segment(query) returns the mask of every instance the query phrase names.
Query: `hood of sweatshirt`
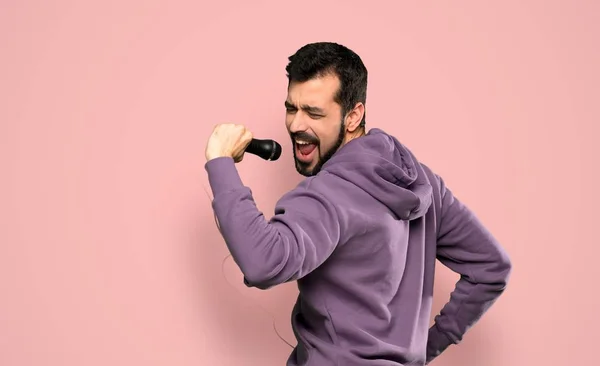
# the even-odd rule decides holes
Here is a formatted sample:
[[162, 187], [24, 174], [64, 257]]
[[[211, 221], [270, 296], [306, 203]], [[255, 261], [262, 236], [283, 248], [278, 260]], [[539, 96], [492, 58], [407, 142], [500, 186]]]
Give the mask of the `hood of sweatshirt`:
[[373, 128], [365, 135], [350, 141], [340, 148], [324, 166], [322, 170], [335, 175], [352, 183], [389, 208], [400, 220], [413, 220], [425, 215], [432, 202], [432, 187], [422, 167], [413, 154], [394, 137], [379, 129]]

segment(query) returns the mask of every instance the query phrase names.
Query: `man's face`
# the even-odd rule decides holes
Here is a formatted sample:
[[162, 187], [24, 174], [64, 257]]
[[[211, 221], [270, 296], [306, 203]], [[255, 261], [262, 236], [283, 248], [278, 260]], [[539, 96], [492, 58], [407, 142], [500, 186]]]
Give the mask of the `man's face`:
[[340, 86], [339, 80], [336, 76], [328, 75], [299, 83], [293, 82], [289, 85], [287, 98], [285, 103], [286, 109], [286, 126], [291, 137], [296, 168], [299, 173], [305, 176], [316, 175], [324, 164], [339, 148], [343, 143], [345, 135], [345, 126], [340, 105], [333, 100]]

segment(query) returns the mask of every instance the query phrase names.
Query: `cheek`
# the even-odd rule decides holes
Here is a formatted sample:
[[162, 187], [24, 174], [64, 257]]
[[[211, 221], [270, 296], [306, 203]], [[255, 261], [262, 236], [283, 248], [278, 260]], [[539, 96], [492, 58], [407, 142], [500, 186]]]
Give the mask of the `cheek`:
[[285, 121], [285, 125], [288, 130], [290, 130], [292, 119], [289, 114], [286, 114]]
[[334, 146], [337, 142], [339, 135], [340, 124], [336, 125], [330, 122], [327, 126], [318, 126], [322, 128], [320, 128], [315, 130], [315, 132], [319, 138], [320, 142], [320, 147], [319, 145], [321, 151], [325, 151], [329, 149]]

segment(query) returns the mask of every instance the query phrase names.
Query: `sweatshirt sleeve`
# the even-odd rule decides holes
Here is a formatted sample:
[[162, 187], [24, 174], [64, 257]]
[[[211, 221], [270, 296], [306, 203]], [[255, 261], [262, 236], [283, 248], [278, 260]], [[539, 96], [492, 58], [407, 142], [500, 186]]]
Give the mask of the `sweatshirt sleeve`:
[[474, 325], [499, 297], [505, 289], [511, 270], [511, 263], [507, 254], [500, 245], [470, 210], [453, 195], [440, 177], [440, 183], [442, 200], [441, 207], [441, 217], [437, 245], [437, 259], [443, 264], [461, 276], [451, 295], [449, 301], [435, 318], [435, 322], [429, 331], [427, 346], [427, 359], [428, 363], [436, 357], [452, 344], [458, 344], [469, 328]]
[[232, 158], [220, 157], [207, 162], [205, 166], [214, 198], [212, 205], [219, 223], [221, 233], [234, 260], [244, 275], [244, 281], [247, 286], [266, 289], [285, 282], [296, 280], [308, 274], [322, 264], [331, 254], [338, 244], [340, 237], [340, 228], [339, 217], [335, 208], [326, 198], [318, 193], [301, 186], [284, 195], [276, 204], [274, 215], [270, 220], [266, 220], [263, 214], [257, 208], [250, 189], [243, 185]]

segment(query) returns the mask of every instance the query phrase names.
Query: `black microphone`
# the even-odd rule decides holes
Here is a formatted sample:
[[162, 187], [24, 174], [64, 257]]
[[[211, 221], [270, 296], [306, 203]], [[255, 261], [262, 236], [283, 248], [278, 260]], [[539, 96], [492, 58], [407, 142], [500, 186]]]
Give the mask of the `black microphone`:
[[249, 145], [246, 147], [245, 152], [253, 154], [258, 156], [266, 160], [272, 161], [276, 160], [280, 157], [282, 150], [281, 145], [275, 141], [270, 139], [261, 140], [257, 139], [252, 139]]

